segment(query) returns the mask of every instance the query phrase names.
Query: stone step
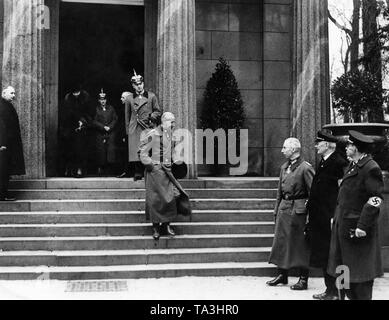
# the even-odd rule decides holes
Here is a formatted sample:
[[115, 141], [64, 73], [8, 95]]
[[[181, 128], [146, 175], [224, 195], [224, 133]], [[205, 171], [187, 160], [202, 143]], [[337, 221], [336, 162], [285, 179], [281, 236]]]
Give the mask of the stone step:
[[[56, 212], [50, 211], [36, 212], [0, 212], [0, 224], [67, 224], [72, 223], [76, 224], [83, 223], [140, 223], [145, 222], [145, 215], [144, 211], [75, 211], [71, 212], [67, 211], [60, 211]], [[193, 222], [217, 222], [222, 221], [226, 222], [241, 221], [263, 221], [272, 222], [274, 219], [273, 210], [193, 210], [192, 219]], [[188, 217], [178, 216], [176, 221], [189, 221]]]
[[273, 234], [209, 234], [207, 235], [179, 235], [173, 238], [162, 237], [157, 241], [153, 240], [150, 236], [111, 236], [89, 237], [0, 237], [0, 248], [4, 251], [37, 250], [45, 251], [62, 250], [114, 250], [145, 249], [155, 249], [162, 248], [166, 249], [175, 248], [207, 248], [230, 247], [268, 247], [272, 245], [273, 238]]
[[187, 276], [248, 276], [265, 277], [272, 276], [276, 273], [276, 269], [272, 266], [265, 262], [220, 262], [216, 263], [196, 263], [168, 264], [127, 265], [101, 266], [58, 266], [50, 267], [44, 266], [8, 267], [0, 267], [0, 279], [5, 280], [32, 280], [36, 279], [45, 280], [51, 279], [64, 280], [111, 279], [150, 278], [180, 277]]
[[[144, 189], [145, 185], [144, 181], [140, 181], [134, 182], [133, 179], [103, 178], [85, 178], [81, 179], [65, 178], [46, 178], [48, 179], [34, 180], [10, 180], [10, 189]], [[208, 189], [221, 188], [234, 189], [238, 188], [242, 189], [255, 188], [260, 188], [265, 189], [269, 188], [274, 189], [278, 187], [278, 178], [200, 178], [195, 180], [180, 180], [180, 182], [184, 188], [193, 188]]]
[[[112, 210], [116, 211], [133, 210], [143, 210], [145, 206], [145, 202], [144, 199], [102, 199], [98, 200], [94, 199], [79, 199], [75, 200], [69, 199], [71, 200], [20, 200], [13, 202], [0, 202], [0, 211], [22, 212], [29, 211], [103, 211]], [[274, 208], [275, 203], [275, 199], [261, 199], [257, 198], [253, 199], [248, 199], [244, 198], [240, 199], [228, 198], [230, 199], [191, 199], [192, 207], [194, 209], [200, 210], [221, 209], [270, 209]]]
[[[145, 189], [84, 189], [80, 190], [68, 189], [16, 189], [11, 192], [18, 200], [27, 200], [46, 199], [50, 200], [59, 199], [128, 199], [145, 199]], [[208, 198], [271, 198], [276, 198], [277, 190], [275, 189], [229, 189], [186, 189], [190, 197], [203, 199]]]
[[[150, 223], [113, 223], [109, 224], [105, 223], [101, 224], [73, 224], [10, 224], [0, 225], [0, 235], [3, 237], [45, 237], [88, 236], [122, 236], [151, 235], [151, 230]], [[172, 223], [177, 235], [194, 234], [268, 234], [274, 232], [274, 223], [270, 222], [192, 222], [188, 223]]]
[[156, 264], [181, 263], [237, 262], [267, 262], [271, 248], [244, 248], [205, 248], [183, 249], [157, 249], [135, 250], [124, 250], [68, 251], [20, 251], [0, 252], [0, 266], [66, 266], [94, 266]]

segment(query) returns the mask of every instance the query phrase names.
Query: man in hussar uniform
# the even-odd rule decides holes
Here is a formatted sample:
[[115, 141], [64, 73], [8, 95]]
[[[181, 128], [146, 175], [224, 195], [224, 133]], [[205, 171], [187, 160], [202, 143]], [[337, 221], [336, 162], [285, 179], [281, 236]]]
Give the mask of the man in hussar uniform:
[[293, 290], [307, 290], [309, 273], [309, 248], [304, 233], [307, 218], [306, 203], [308, 199], [313, 178], [315, 173], [312, 166], [301, 158], [301, 145], [298, 139], [294, 138], [290, 138], [285, 141], [281, 152], [288, 161], [281, 168], [279, 186], [277, 196], [277, 200], [274, 213], [276, 221], [275, 234], [269, 262], [278, 266], [278, 275], [273, 279], [266, 283], [270, 286], [274, 286], [288, 283], [288, 270], [294, 268], [299, 269], [300, 280], [290, 288]]
[[144, 172], [144, 168], [139, 158], [139, 149], [141, 132], [144, 130], [149, 128], [149, 116], [154, 112], [158, 112], [163, 113], [158, 103], [156, 95], [150, 91], [145, 91], [144, 86], [144, 81], [142, 75], [137, 75], [134, 70], [134, 75], [131, 80], [132, 85], [136, 93], [127, 96], [125, 102], [125, 106], [128, 113], [129, 124], [128, 125], [128, 138], [129, 160], [130, 164], [134, 167], [134, 181], [142, 179]]
[[312, 183], [310, 195], [307, 206], [309, 217], [309, 221], [306, 231], [310, 246], [311, 253], [309, 266], [322, 269], [326, 288], [325, 292], [313, 296], [314, 299], [323, 300], [337, 300], [338, 296], [334, 278], [327, 273], [327, 268], [331, 234], [331, 221], [334, 215], [339, 188], [339, 180], [341, 180], [348, 163], [336, 150], [338, 139], [327, 132], [319, 131], [317, 135], [316, 144], [317, 152], [321, 159]]
[[[352, 161], [342, 180], [339, 191], [332, 230], [329, 259], [327, 272], [333, 277], [337, 277], [344, 273], [344, 280], [351, 283], [341, 283], [345, 288], [338, 286], [341, 297], [345, 294], [352, 300], [371, 300], [373, 287], [374, 279], [383, 275], [381, 256], [381, 250], [378, 231], [378, 219], [383, 200], [383, 191], [384, 187], [382, 171], [378, 165], [369, 154], [375, 141], [370, 137], [350, 129], [348, 143], [346, 149], [347, 157]], [[349, 273], [349, 280], [345, 275]]]

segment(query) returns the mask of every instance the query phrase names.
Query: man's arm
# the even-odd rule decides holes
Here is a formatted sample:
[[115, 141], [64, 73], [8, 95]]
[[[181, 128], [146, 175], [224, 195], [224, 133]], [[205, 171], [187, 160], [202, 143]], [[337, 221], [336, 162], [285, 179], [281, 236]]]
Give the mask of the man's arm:
[[139, 154], [140, 160], [148, 171], [151, 171], [153, 168], [153, 163], [152, 159], [149, 155], [150, 149], [151, 151], [153, 141], [153, 137], [152, 133], [145, 131], [143, 131], [140, 138], [141, 140], [139, 147]]
[[365, 181], [365, 186], [367, 194], [369, 198], [362, 210], [360, 218], [357, 225], [358, 229], [365, 231], [367, 230], [374, 224], [378, 217], [383, 200], [383, 191], [384, 187], [383, 178], [382, 172], [379, 167], [374, 167], [367, 173]]

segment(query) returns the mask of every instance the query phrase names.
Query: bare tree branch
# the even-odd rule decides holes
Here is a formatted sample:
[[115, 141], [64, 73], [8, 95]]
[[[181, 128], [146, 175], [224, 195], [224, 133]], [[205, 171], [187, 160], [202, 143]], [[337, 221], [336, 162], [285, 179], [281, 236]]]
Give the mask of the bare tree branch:
[[343, 30], [346, 34], [351, 35], [352, 31], [348, 28], [347, 27], [342, 25], [334, 18], [329, 10], [328, 9], [328, 14], [329, 18], [339, 29]]

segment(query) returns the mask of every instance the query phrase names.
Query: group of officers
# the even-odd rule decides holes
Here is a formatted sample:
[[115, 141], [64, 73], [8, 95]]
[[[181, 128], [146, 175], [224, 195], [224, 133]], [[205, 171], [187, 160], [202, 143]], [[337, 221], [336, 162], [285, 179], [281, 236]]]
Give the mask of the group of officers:
[[[278, 266], [278, 275], [266, 283], [271, 286], [288, 283], [288, 270], [297, 269], [300, 277], [297, 283], [291, 286], [291, 290], [304, 290], [308, 289], [309, 267], [322, 268], [326, 287], [325, 293], [313, 295], [314, 299], [327, 300], [344, 299], [345, 295], [350, 299], [372, 300], [373, 280], [383, 274], [378, 233], [378, 218], [383, 199], [383, 178], [381, 169], [370, 155], [375, 141], [370, 137], [355, 131], [350, 131], [346, 149], [347, 161], [336, 150], [338, 139], [331, 134], [321, 131], [317, 134], [316, 147], [321, 160], [316, 172], [312, 166], [302, 158], [300, 141], [291, 137], [284, 142], [282, 153], [288, 161], [281, 167], [275, 214], [275, 235], [269, 262]], [[169, 223], [175, 220], [178, 214], [190, 216], [192, 212], [189, 197], [176, 179], [186, 176], [186, 167], [173, 152], [178, 141], [174, 140], [175, 117], [171, 112], [162, 113], [155, 94], [144, 90], [143, 78], [135, 73], [131, 80], [135, 93], [123, 93], [122, 100], [125, 108], [129, 153], [128, 161], [135, 166], [135, 179], [141, 179], [145, 174], [146, 196], [146, 219], [152, 223], [153, 237], [157, 241], [161, 234], [176, 235]], [[99, 99], [100, 104], [93, 117], [85, 105], [89, 97], [82, 88], [77, 88], [65, 97], [65, 105], [69, 111], [63, 120], [66, 125], [64, 136], [69, 144], [67, 151], [75, 164], [76, 176], [82, 176], [85, 158], [87, 128], [97, 128], [96, 141], [104, 151], [105, 162], [111, 134], [117, 119], [112, 107], [108, 106], [105, 92], [101, 92]], [[25, 171], [22, 143], [18, 116], [12, 104], [16, 95], [14, 87], [9, 87], [2, 91], [0, 102], [0, 201], [15, 201], [14, 197], [8, 194], [9, 175], [23, 175]], [[339, 270], [343, 270], [344, 282], [337, 281]], [[183, 172], [174, 173], [174, 165], [179, 168], [183, 165]]]
[[275, 234], [269, 262], [278, 266], [278, 272], [275, 278], [267, 282], [268, 286], [288, 285], [288, 270], [297, 269], [299, 276], [298, 282], [291, 286], [291, 290], [306, 290], [308, 286], [309, 267], [322, 268], [326, 289], [324, 293], [316, 294], [312, 298], [322, 300], [343, 300], [346, 296], [352, 300], [371, 300], [374, 279], [383, 275], [378, 229], [378, 219], [383, 199], [383, 190], [384, 186], [382, 171], [370, 154], [375, 142], [372, 137], [350, 130], [346, 150], [347, 160], [336, 150], [338, 139], [327, 132], [321, 131], [317, 135], [316, 148], [321, 160], [316, 172], [312, 166], [302, 158], [300, 141], [294, 138], [286, 139], [281, 152], [288, 161], [281, 167], [279, 185], [275, 210]]
[[[124, 106], [124, 115], [125, 137], [118, 135], [120, 131], [120, 120], [114, 108], [108, 102], [107, 96], [102, 88], [99, 96], [97, 106], [93, 103], [88, 93], [79, 85], [73, 87], [70, 93], [66, 95], [60, 109], [59, 126], [59, 134], [60, 138], [62, 167], [60, 171], [66, 176], [71, 176], [79, 178], [83, 177], [91, 163], [96, 166], [98, 175], [112, 174], [114, 165], [121, 162], [122, 168], [122, 173], [119, 178], [134, 176], [134, 181], [142, 179], [144, 167], [140, 163], [138, 152], [140, 133], [148, 127], [148, 117], [153, 112], [161, 112], [156, 95], [150, 91], [145, 91], [143, 77], [135, 73], [131, 78], [131, 82], [134, 92], [122, 92], [121, 101]], [[128, 154], [122, 156], [120, 150], [126, 140]], [[124, 163], [118, 158], [125, 158]]]
[[[174, 113], [168, 112], [162, 113], [155, 94], [144, 90], [144, 82], [143, 77], [135, 73], [131, 80], [135, 93], [126, 92], [122, 93], [122, 102], [125, 106], [125, 113], [126, 133], [128, 137], [128, 164], [133, 165], [134, 173], [134, 180], [141, 180], [144, 176], [146, 189], [146, 220], [152, 222], [153, 238], [159, 241], [160, 235], [175, 236], [175, 231], [169, 224], [175, 220], [178, 214], [190, 216], [192, 212], [189, 197], [180, 184], [177, 179], [184, 178], [187, 173], [187, 166], [178, 156], [175, 152], [175, 146], [178, 142], [174, 137], [175, 119]], [[88, 93], [80, 87], [76, 87], [65, 97], [60, 124], [60, 131], [69, 173], [76, 177], [82, 177], [87, 164], [90, 149], [91, 135], [94, 140], [97, 152], [96, 159], [100, 166], [109, 163], [113, 147], [115, 142], [114, 133], [118, 118], [112, 106], [108, 105], [106, 95], [102, 90], [99, 96], [99, 104], [95, 110], [90, 109]], [[17, 199], [8, 193], [9, 180], [11, 175], [25, 175], [25, 166], [19, 119], [13, 104], [16, 97], [15, 89], [10, 86], [3, 90], [0, 102], [0, 201], [13, 201]], [[130, 166], [126, 166], [120, 178], [128, 176]]]

